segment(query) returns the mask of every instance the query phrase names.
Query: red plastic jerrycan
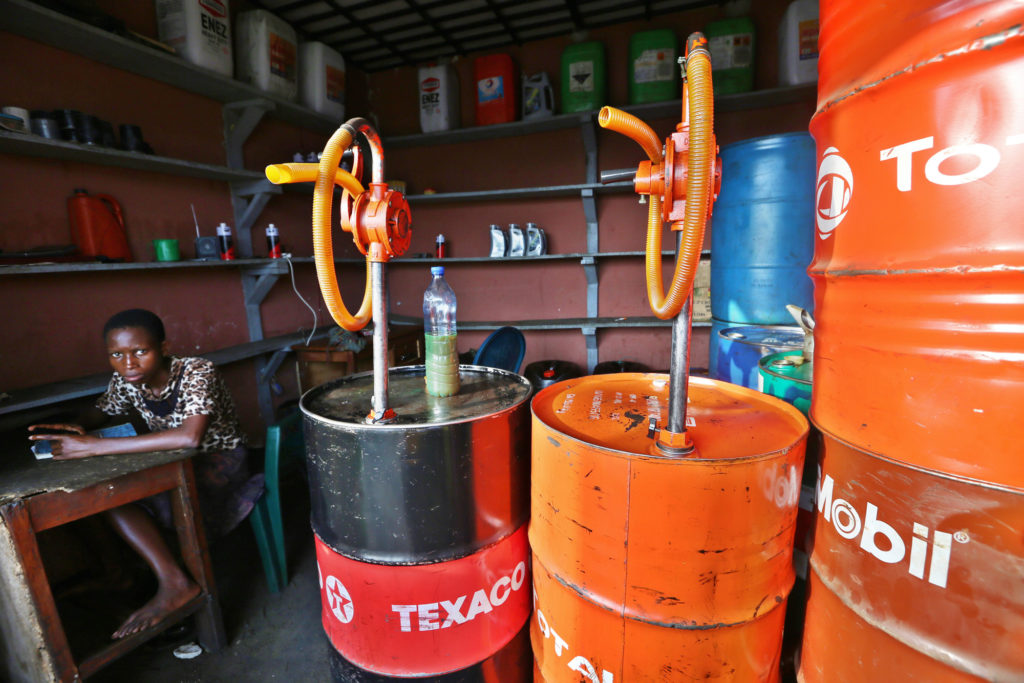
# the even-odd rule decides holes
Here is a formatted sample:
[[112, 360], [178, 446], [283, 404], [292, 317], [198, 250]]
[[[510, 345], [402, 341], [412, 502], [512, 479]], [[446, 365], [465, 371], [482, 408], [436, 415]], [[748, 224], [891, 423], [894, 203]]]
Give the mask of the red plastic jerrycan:
[[474, 81], [476, 85], [476, 125], [487, 125], [514, 121], [518, 110], [517, 95], [519, 88], [516, 65], [509, 54], [496, 54], [475, 58], [474, 63]]
[[91, 195], [84, 189], [75, 189], [73, 194], [67, 201], [70, 226], [73, 240], [83, 255], [96, 257], [103, 260], [118, 261], [133, 261], [126, 234], [121, 206], [113, 196], [103, 194]]

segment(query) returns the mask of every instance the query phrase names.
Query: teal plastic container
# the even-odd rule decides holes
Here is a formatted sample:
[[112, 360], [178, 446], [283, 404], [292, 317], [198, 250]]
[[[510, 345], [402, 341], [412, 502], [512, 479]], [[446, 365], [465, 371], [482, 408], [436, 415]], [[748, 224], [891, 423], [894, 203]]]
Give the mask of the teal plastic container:
[[708, 23], [704, 32], [707, 38], [711, 55], [713, 88], [714, 95], [721, 95], [745, 92], [753, 90], [754, 74], [754, 65], [756, 49], [754, 24], [749, 17], [734, 17]]
[[770, 354], [759, 359], [758, 366], [760, 388], [762, 392], [782, 399], [793, 405], [807, 416], [809, 414], [812, 392], [813, 362], [804, 360], [802, 350]]
[[639, 104], [669, 100], [681, 97], [681, 82], [680, 69], [677, 63], [677, 40], [673, 31], [668, 29], [661, 29], [635, 33], [630, 37], [629, 58], [629, 100], [631, 104]]
[[596, 40], [570, 45], [564, 49], [561, 59], [561, 111], [567, 113], [594, 110], [604, 106], [607, 102], [607, 81], [604, 45]]

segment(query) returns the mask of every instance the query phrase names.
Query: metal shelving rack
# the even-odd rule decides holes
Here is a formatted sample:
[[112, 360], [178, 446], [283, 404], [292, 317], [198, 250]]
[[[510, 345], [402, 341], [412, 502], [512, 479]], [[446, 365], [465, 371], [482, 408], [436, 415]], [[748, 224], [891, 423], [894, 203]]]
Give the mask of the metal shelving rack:
[[[283, 189], [268, 182], [262, 173], [243, 168], [242, 145], [265, 115], [329, 135], [340, 122], [292, 102], [191, 64], [158, 49], [65, 16], [27, 0], [0, 0], [0, 29], [223, 103], [226, 167], [50, 140], [11, 133], [0, 133], [0, 152], [134, 169], [228, 182], [231, 191], [237, 246], [243, 258], [234, 264], [241, 272], [250, 344], [263, 340], [260, 304], [278, 277], [287, 272], [285, 265], [252, 258], [252, 226], [271, 197]], [[578, 184], [408, 196], [411, 204], [580, 196], [584, 206], [588, 252], [502, 260], [506, 262], [574, 258], [584, 267], [588, 289], [586, 318], [513, 322], [524, 329], [581, 329], [586, 338], [589, 367], [597, 364], [596, 330], [605, 327], [659, 326], [669, 324], [652, 318], [598, 318], [597, 260], [608, 257], [637, 256], [643, 252], [600, 253], [596, 201], [597, 194], [631, 191], [631, 182], [603, 185], [598, 182], [596, 112], [583, 112], [532, 120], [424, 134], [387, 137], [385, 147], [396, 148], [472, 142], [559, 130], [579, 129], [587, 161], [584, 182]], [[774, 89], [719, 97], [715, 103], [717, 112], [743, 111], [813, 99], [815, 85]], [[215, 262], [184, 261], [171, 264], [51, 264], [0, 267], [0, 274], [209, 267], [222, 266]], [[681, 104], [679, 100], [621, 108], [645, 119], [676, 118]], [[264, 419], [272, 420], [272, 403], [266, 381], [260, 382], [259, 400]], [[463, 329], [492, 329], [510, 322], [490, 321], [462, 322]], [[256, 356], [259, 376], [263, 381], [273, 373], [271, 361]], [[494, 262], [498, 259], [443, 259], [444, 263]], [[428, 263], [434, 259], [403, 259], [393, 264]], [[312, 262], [312, 258], [293, 258], [296, 263]], [[342, 263], [362, 260], [338, 259]]]

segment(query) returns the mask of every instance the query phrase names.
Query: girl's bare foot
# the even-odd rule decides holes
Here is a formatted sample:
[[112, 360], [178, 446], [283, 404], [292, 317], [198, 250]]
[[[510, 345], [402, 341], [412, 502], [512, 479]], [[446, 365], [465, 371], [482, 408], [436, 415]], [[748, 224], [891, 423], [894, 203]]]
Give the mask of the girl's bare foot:
[[171, 585], [161, 585], [154, 597], [140, 608], [130, 615], [126, 621], [112, 634], [112, 638], [120, 639], [151, 627], [167, 615], [186, 604], [200, 593], [200, 587], [183, 576], [183, 581], [176, 581]]

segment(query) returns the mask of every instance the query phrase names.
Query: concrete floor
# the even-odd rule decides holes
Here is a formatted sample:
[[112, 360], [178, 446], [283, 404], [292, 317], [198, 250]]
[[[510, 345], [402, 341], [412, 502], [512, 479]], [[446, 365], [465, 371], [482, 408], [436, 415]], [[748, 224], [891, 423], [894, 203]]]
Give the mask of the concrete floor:
[[[320, 599], [312, 536], [308, 521], [308, 507], [294, 505], [285, 512], [290, 574], [287, 588], [279, 594], [270, 594], [248, 520], [212, 546], [211, 551], [229, 645], [218, 653], [203, 653], [194, 659], [181, 661], [173, 656], [173, 645], [162, 648], [144, 646], [88, 679], [97, 683], [125, 683], [259, 682], [268, 681], [311, 682], [330, 681], [329, 646], [320, 623]], [[291, 496], [285, 491], [285, 504], [305, 498], [300, 489]]]

